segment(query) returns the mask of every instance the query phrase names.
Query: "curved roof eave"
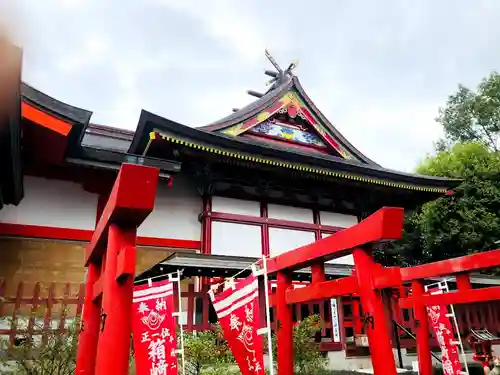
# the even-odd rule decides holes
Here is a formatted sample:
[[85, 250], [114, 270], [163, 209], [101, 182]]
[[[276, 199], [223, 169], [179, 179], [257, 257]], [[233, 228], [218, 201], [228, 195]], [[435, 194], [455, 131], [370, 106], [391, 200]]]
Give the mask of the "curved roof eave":
[[363, 175], [386, 178], [393, 180], [418, 184], [446, 187], [451, 189], [457, 186], [462, 180], [440, 177], [420, 175], [390, 170], [375, 164], [364, 164], [355, 162], [329, 155], [315, 155], [288, 148], [274, 146], [272, 147], [219, 133], [215, 133], [198, 128], [192, 128], [143, 110], [141, 114], [137, 131], [129, 149], [129, 153], [142, 154], [149, 139], [149, 133], [156, 130], [166, 132], [170, 134], [188, 138], [193, 141], [203, 142], [213, 145], [240, 150], [245, 152], [278, 158], [286, 158], [308, 164], [347, 171]]
[[89, 122], [93, 112], [88, 110], [67, 104], [52, 97], [42, 92], [23, 82], [21, 86], [21, 92], [22, 98], [27, 100], [37, 106], [44, 108], [53, 114], [64, 118], [74, 123], [78, 123], [86, 126]]
[[379, 164], [370, 159], [351, 144], [335, 127], [318, 108], [306, 93], [301, 84], [297, 76], [290, 76], [290, 78], [283, 83], [267, 93], [263, 96], [235, 112], [209, 125], [198, 127], [198, 129], [206, 131], [213, 132], [235, 125], [255, 115], [266, 108], [272, 101], [277, 100], [291, 88], [295, 88], [307, 105], [319, 118], [321, 122], [335, 137], [339, 142], [343, 144], [345, 148], [349, 150], [358, 158], [363, 162], [371, 165], [378, 166]]
[[205, 126], [197, 127], [197, 129], [213, 132], [236, 124], [250, 117], [255, 115], [262, 110], [272, 102], [279, 99], [281, 94], [292, 88], [294, 82], [292, 78], [290, 78], [272, 90], [265, 94], [260, 98], [252, 102], [235, 112], [225, 117]]

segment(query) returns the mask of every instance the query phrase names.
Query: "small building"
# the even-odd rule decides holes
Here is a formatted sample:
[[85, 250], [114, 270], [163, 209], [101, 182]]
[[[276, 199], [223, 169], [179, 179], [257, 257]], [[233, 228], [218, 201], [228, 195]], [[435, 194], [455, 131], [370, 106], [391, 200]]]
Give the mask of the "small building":
[[[399, 172], [384, 168], [366, 156], [344, 137], [313, 103], [290, 68], [283, 70], [276, 65], [277, 71], [266, 71], [273, 79], [272, 86], [263, 94], [251, 92], [257, 99], [252, 103], [209, 125], [197, 128], [175, 122], [143, 110], [136, 131], [132, 132], [91, 123], [92, 112], [63, 102], [22, 82], [12, 95], [17, 105], [9, 107], [8, 115], [0, 117], [0, 235], [0, 279], [8, 280], [2, 293], [15, 294], [18, 283], [23, 282], [24, 294], [40, 282], [41, 294], [48, 293], [51, 283], [64, 283], [71, 293], [78, 293], [84, 280], [83, 249], [90, 238], [120, 165], [124, 162], [152, 165], [160, 168], [161, 174], [154, 211], [138, 230], [137, 252], [137, 275], [159, 271], [154, 266], [161, 262], [165, 269], [186, 268], [185, 262], [201, 271], [184, 280], [183, 292], [199, 295], [212, 278], [226, 275], [209, 273], [208, 269], [236, 269], [264, 255], [273, 256], [312, 242], [350, 226], [384, 206], [396, 206], [410, 209], [449, 193], [461, 181]], [[355, 298], [335, 301], [335, 315], [341, 322], [332, 324], [330, 300], [319, 309], [329, 323], [323, 333], [331, 342], [330, 349], [344, 350], [346, 329], [353, 331], [360, 323], [341, 318], [358, 305]], [[326, 273], [332, 278], [350, 274], [353, 259], [349, 256], [329, 262]], [[194, 305], [191, 310], [199, 313], [208, 325], [210, 312]], [[312, 304], [309, 309], [297, 307], [297, 318], [317, 310]], [[298, 282], [307, 282], [308, 274], [306, 270], [297, 276]], [[194, 318], [186, 316], [185, 321], [195, 325]]]

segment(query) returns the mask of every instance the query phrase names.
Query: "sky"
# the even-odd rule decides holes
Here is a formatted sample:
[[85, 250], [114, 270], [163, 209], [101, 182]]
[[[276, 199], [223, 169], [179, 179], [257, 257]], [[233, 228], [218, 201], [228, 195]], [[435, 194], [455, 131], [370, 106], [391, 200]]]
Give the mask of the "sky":
[[241, 107], [255, 99], [246, 94], [247, 88], [264, 92], [268, 78], [262, 72], [272, 67], [263, 55], [266, 47], [285, 68], [293, 60], [300, 62], [294, 72], [309, 96], [326, 116], [355, 147], [384, 167], [410, 172], [426, 154], [433, 152], [433, 143], [441, 137], [441, 126], [434, 120], [449, 95], [457, 89], [459, 83], [474, 88], [481, 79], [500, 67], [500, 0], [359, 0], [353, 1], [327, 0], [272, 0], [0, 0], [0, 16], [10, 27], [24, 49], [23, 81], [64, 102], [93, 111], [92, 122], [105, 125], [134, 130], [142, 108], [188, 126], [206, 125], [230, 113], [233, 107]]

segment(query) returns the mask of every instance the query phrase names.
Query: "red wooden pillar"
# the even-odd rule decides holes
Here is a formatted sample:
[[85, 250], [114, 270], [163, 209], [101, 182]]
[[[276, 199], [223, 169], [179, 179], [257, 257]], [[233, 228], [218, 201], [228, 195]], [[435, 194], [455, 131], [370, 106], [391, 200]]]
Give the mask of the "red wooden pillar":
[[422, 296], [424, 295], [424, 286], [422, 282], [418, 280], [412, 281], [412, 296], [414, 303], [413, 309], [416, 322], [417, 350], [419, 369], [419, 375], [432, 375], [432, 365], [431, 350], [429, 340], [429, 330], [430, 330], [426, 308], [422, 300]]
[[461, 274], [457, 274], [456, 277], [457, 289], [460, 291], [471, 289], [472, 289], [472, 286], [470, 281], [470, 277], [468, 273], [459, 273]]
[[372, 273], [376, 265], [374, 261], [370, 250], [360, 248], [356, 248], [353, 252], [356, 274], [358, 280], [361, 300], [365, 317], [371, 317], [372, 322], [368, 321], [366, 327], [366, 331], [370, 346], [372, 364], [375, 375], [397, 375], [396, 366], [392, 349], [390, 331], [387, 323], [384, 303], [380, 292], [376, 290], [373, 285]]
[[115, 224], [111, 224], [109, 228], [106, 264], [103, 276], [102, 320], [96, 362], [96, 375], [127, 375], [129, 367], [130, 341], [132, 310], [133, 277], [127, 277], [123, 280], [117, 280], [118, 276], [122, 274], [121, 269], [122, 262], [129, 264], [135, 264], [135, 251], [136, 229], [124, 229]]
[[357, 296], [352, 296], [351, 301], [352, 314], [353, 322], [353, 329], [354, 335], [361, 334], [362, 332], [363, 324], [361, 318], [360, 306], [360, 302], [357, 298]]
[[[102, 305], [102, 301], [101, 297], [95, 298], [94, 292], [94, 285], [97, 281], [100, 278], [105, 260], [103, 258], [100, 264], [92, 261], [87, 268], [87, 276], [85, 282], [85, 297], [82, 319], [81, 331], [79, 337], [79, 344], [77, 353], [77, 357], [75, 375], [93, 375], [95, 372], [95, 367], [97, 352], [97, 342], [99, 335], [100, 321], [100, 317]], [[107, 194], [100, 194], [97, 202], [96, 227], [107, 203], [109, 193]]]
[[293, 347], [293, 323], [292, 306], [286, 303], [286, 290], [293, 285], [291, 275], [282, 271], [277, 273], [276, 309], [277, 319], [277, 348], [278, 375], [293, 375], [294, 370]]
[[95, 366], [97, 351], [97, 341], [99, 334], [101, 306], [101, 297], [94, 301], [93, 294], [94, 284], [99, 279], [101, 271], [101, 265], [92, 262], [87, 269], [87, 277], [85, 291], [85, 298], [82, 317], [81, 331], [79, 337], [75, 375], [93, 375], [95, 370]]

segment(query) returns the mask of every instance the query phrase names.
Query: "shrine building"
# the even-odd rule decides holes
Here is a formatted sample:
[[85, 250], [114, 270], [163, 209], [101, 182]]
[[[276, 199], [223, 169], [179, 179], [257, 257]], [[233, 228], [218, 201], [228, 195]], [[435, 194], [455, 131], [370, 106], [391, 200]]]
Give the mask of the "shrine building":
[[[92, 123], [92, 110], [77, 107], [78, 103], [68, 104], [21, 81], [0, 121], [0, 275], [12, 295], [21, 281], [26, 292], [38, 283], [46, 290], [51, 283], [70, 284], [74, 294], [85, 279], [83, 254], [121, 164], [125, 162], [154, 166], [161, 170], [154, 211], [138, 229], [136, 274], [139, 280], [183, 269], [183, 293], [200, 297], [193, 300], [183, 299], [184, 320], [190, 330], [206, 328], [214, 316], [203, 295], [211, 279], [230, 276], [264, 255], [274, 256], [322, 238], [352, 225], [384, 206], [403, 207], [410, 210], [423, 203], [449, 194], [461, 181], [399, 172], [385, 168], [366, 156], [345, 138], [314, 104], [293, 72], [293, 64], [283, 71], [276, 63], [275, 70], [265, 72], [274, 80], [266, 93], [250, 92], [257, 100], [221, 119], [198, 128], [176, 122], [143, 110], [135, 132]], [[296, 318], [319, 311], [327, 323], [322, 335], [329, 338], [327, 350], [347, 350], [347, 338], [362, 330], [355, 318], [360, 304], [352, 297], [338, 302], [344, 305], [331, 317], [332, 309], [329, 300], [317, 308], [311, 304], [297, 308]], [[328, 263], [326, 269], [327, 278], [336, 278], [351, 274], [352, 258], [348, 256]], [[294, 276], [299, 286], [310, 278], [310, 270], [305, 269]], [[349, 324], [347, 314], [355, 315]]]

